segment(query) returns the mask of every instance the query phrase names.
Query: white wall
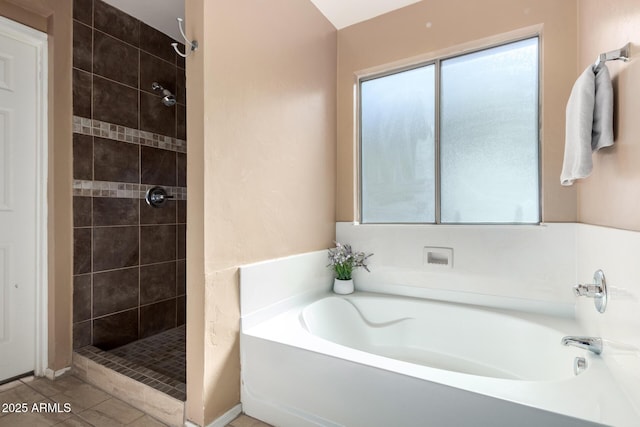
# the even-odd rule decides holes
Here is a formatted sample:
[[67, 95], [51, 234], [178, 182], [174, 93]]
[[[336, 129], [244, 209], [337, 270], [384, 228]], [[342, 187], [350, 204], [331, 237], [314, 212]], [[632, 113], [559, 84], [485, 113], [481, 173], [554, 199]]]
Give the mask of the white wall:
[[[571, 289], [575, 279], [575, 236], [576, 224], [546, 224], [539, 226], [493, 226], [363, 225], [343, 222], [336, 225], [337, 241], [351, 244], [356, 251], [374, 252], [370, 262], [370, 273], [359, 271], [354, 275], [357, 290], [400, 294], [410, 296], [434, 298], [567, 315], [573, 315], [574, 298]], [[423, 260], [424, 246], [453, 248], [453, 268], [425, 265]]]
[[591, 225], [581, 224], [577, 230], [577, 280], [581, 283], [591, 283], [593, 274], [598, 269], [602, 269], [606, 276], [610, 297], [605, 313], [601, 314], [595, 310], [592, 299], [578, 298], [576, 313], [581, 322], [588, 327], [590, 332], [604, 336], [613, 341], [625, 342], [640, 349], [640, 232], [621, 230]]
[[327, 252], [323, 250], [274, 259], [256, 263], [240, 266], [240, 304], [242, 329], [246, 329], [258, 323], [291, 306], [295, 306], [302, 301], [314, 298], [319, 295], [329, 293], [333, 280], [332, 272], [327, 266]]
[[640, 409], [640, 232], [623, 230], [583, 224], [577, 227], [577, 280], [582, 283], [591, 283], [593, 274], [598, 269], [603, 269], [609, 290], [609, 299], [605, 313], [600, 314], [595, 310], [592, 299], [578, 297], [576, 305], [576, 315], [587, 331], [588, 335], [601, 337], [606, 341], [602, 357], [607, 359], [607, 364], [621, 386], [636, 405], [636, 410]]

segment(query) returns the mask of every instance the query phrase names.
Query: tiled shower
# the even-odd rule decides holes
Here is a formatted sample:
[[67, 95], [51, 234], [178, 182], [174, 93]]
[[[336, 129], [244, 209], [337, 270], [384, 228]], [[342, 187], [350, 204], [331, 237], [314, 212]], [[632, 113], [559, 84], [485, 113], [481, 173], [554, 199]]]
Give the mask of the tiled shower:
[[[131, 343], [154, 336], [155, 345], [161, 347], [156, 334], [166, 332], [170, 338], [182, 334], [172, 352], [184, 345], [186, 294], [185, 262], [186, 256], [186, 117], [185, 62], [171, 48], [172, 38], [100, 0], [74, 0], [73, 45], [73, 207], [74, 238], [73, 349], [90, 348], [106, 352], [120, 348], [119, 356], [135, 353]], [[145, 191], [152, 186], [162, 186], [173, 198], [160, 208], [149, 207], [144, 199]], [[163, 105], [161, 96], [151, 88], [154, 81], [175, 94], [177, 104], [170, 107]]]

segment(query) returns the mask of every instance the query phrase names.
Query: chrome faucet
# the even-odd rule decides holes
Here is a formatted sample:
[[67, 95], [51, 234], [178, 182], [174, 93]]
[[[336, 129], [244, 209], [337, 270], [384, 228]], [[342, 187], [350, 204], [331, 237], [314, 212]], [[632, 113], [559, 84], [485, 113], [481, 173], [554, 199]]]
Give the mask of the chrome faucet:
[[593, 276], [594, 283], [590, 284], [578, 284], [573, 287], [574, 296], [584, 296], [594, 298], [594, 303], [597, 311], [603, 314], [606, 309], [608, 297], [608, 293], [606, 280], [602, 270], [597, 270]]
[[572, 346], [588, 350], [596, 354], [601, 354], [603, 347], [602, 339], [599, 337], [571, 336], [566, 336], [562, 338], [561, 344], [567, 346]]

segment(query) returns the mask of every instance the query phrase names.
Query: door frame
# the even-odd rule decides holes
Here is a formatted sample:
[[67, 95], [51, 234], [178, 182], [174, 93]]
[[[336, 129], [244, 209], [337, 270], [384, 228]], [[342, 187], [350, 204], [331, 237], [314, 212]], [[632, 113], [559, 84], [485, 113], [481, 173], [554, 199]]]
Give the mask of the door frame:
[[35, 170], [36, 186], [36, 222], [35, 226], [36, 246], [35, 258], [36, 272], [35, 295], [35, 360], [34, 373], [38, 376], [44, 375], [48, 365], [48, 283], [47, 216], [48, 212], [47, 203], [48, 145], [48, 40], [47, 34], [24, 25], [7, 18], [0, 16], [0, 33], [6, 36], [30, 45], [36, 49], [37, 61], [36, 65], [38, 78], [36, 84], [36, 166]]

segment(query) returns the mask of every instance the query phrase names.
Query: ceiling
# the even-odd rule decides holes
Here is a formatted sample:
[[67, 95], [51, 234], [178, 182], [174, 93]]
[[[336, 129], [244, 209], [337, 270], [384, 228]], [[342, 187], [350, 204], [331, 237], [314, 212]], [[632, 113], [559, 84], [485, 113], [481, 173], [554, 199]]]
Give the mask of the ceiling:
[[[338, 30], [354, 24], [411, 4], [416, 3], [421, 0], [310, 0], [327, 18]], [[176, 17], [184, 18], [184, 0], [103, 0], [106, 2], [153, 27], [175, 39], [183, 42], [177, 26]]]
[[359, 22], [364, 21], [391, 11], [415, 3], [421, 0], [310, 0], [328, 19], [337, 29], [341, 29]]
[[103, 0], [107, 3], [146, 23], [150, 26], [168, 35], [174, 39], [184, 43], [184, 39], [181, 37], [176, 19], [177, 17], [184, 18], [184, 0]]

